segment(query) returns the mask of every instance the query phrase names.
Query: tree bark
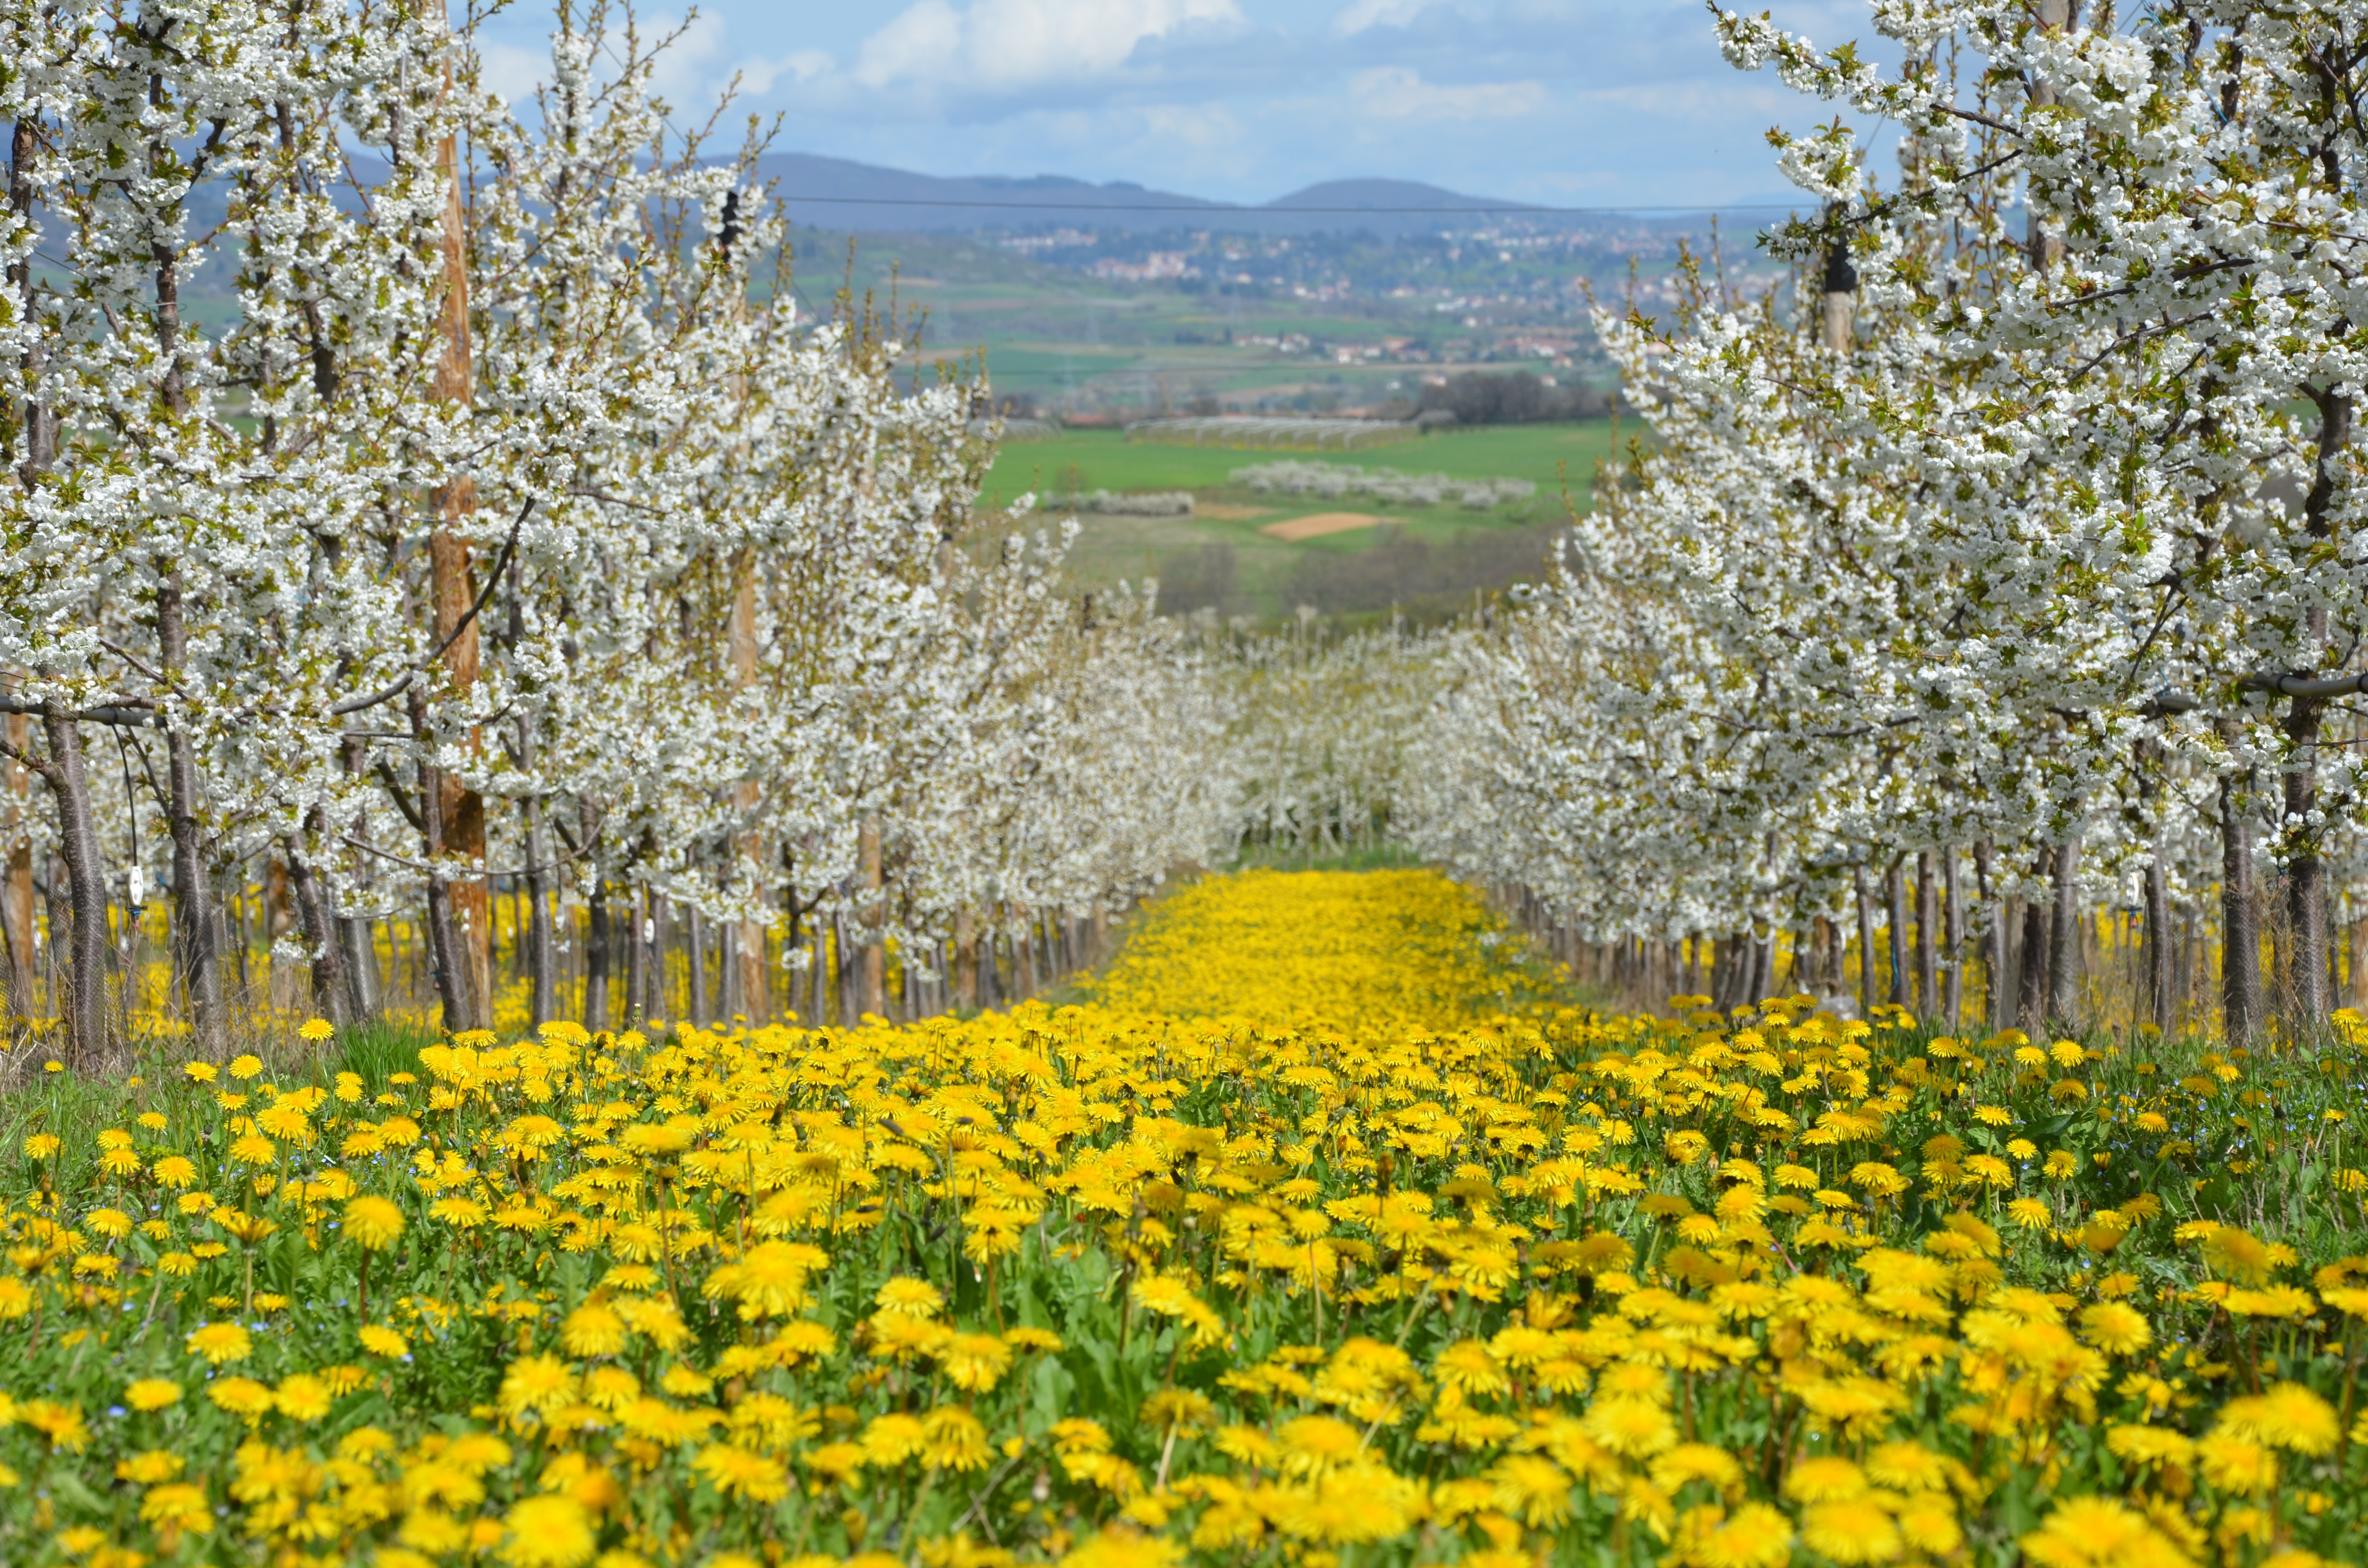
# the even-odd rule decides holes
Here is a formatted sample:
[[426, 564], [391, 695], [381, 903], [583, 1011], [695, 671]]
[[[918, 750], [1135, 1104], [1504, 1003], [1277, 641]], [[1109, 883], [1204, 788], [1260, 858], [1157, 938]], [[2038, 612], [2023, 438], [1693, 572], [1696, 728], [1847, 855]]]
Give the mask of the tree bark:
[[[6, 824], [8, 845], [5, 873], [0, 873], [0, 935], [5, 935], [7, 952], [8, 1010], [19, 1018], [28, 1018], [36, 1015], [35, 978], [38, 969], [34, 942], [34, 886], [32, 874], [30, 800], [31, 771], [12, 756], [0, 764], [0, 774], [5, 774]], [[25, 755], [29, 742], [29, 719], [24, 714], [9, 714], [0, 729], [13, 753]]]
[[[734, 588], [728, 639], [735, 688], [746, 695], [743, 700], [754, 700], [759, 651], [757, 629], [755, 552], [744, 548], [734, 560]], [[750, 1026], [761, 1026], [768, 1020], [769, 986], [764, 959], [767, 922], [752, 916], [740, 921], [734, 936], [735, 1013], [745, 1016]], [[738, 849], [744, 864], [752, 869], [767, 864], [763, 838], [752, 826], [738, 838]], [[735, 804], [746, 818], [754, 819], [762, 795], [755, 779], [745, 779], [734, 788]]]
[[2147, 862], [2145, 879], [2145, 933], [2144, 950], [2147, 1019], [2167, 1032], [2172, 1026], [2174, 1011], [2173, 948], [2166, 871], [2158, 841]]
[[885, 983], [884, 888], [881, 831], [877, 819], [866, 817], [860, 827], [859, 855], [865, 898], [863, 915], [864, 933], [861, 1005], [863, 1011], [884, 1017], [887, 1006]]
[[2010, 923], [2003, 904], [1993, 900], [1991, 875], [1994, 849], [1985, 839], [1975, 844], [1974, 855], [1977, 893], [1987, 920], [1984, 943], [1985, 1000], [1988, 1026], [1993, 1031], [2004, 1029], [2010, 1024], [2008, 948]]
[[1877, 1002], [1877, 970], [1875, 965], [1872, 917], [1872, 903], [1863, 865], [1852, 868], [1858, 943], [1860, 955], [1861, 1017], [1872, 1019]]
[[1919, 851], [1917, 859], [1916, 976], [1916, 1009], [1919, 1017], [1929, 1018], [1941, 1011], [1936, 960], [1936, 929], [1939, 924], [1938, 897], [1930, 851]]
[[[217, 1059], [223, 1050], [227, 1018], [222, 986], [203, 831], [198, 816], [200, 783], [193, 747], [184, 724], [175, 721], [166, 730], [168, 826], [173, 845], [174, 892], [173, 938], [175, 964], [188, 1006], [193, 1052], [201, 1059]], [[157, 589], [156, 612], [159, 654], [167, 687], [174, 684], [187, 656], [187, 636], [180, 585], [168, 573]]]
[[697, 904], [688, 906], [688, 989], [686, 1015], [693, 1028], [706, 1028], [709, 1023], [707, 987], [707, 948], [704, 915]]
[[621, 1024], [627, 1029], [639, 1028], [648, 1016], [649, 994], [650, 947], [655, 935], [655, 919], [644, 892], [636, 886], [627, 904], [626, 918], [629, 924], [625, 1007]]
[[312, 844], [326, 842], [327, 824], [324, 810], [317, 805], [306, 815], [304, 835], [290, 835], [283, 840], [297, 910], [310, 958], [313, 1008], [340, 1029], [353, 1024], [344, 954], [334, 916], [334, 900], [325, 880], [309, 862]]
[[[437, 804], [442, 798], [441, 771], [425, 760], [420, 763], [419, 783], [423, 835], [430, 870], [426, 881], [426, 935], [445, 1032], [458, 1033], [473, 1027], [459, 969], [459, 959], [448, 889], [442, 868], [444, 815]], [[409, 704], [414, 732], [425, 737], [425, 704], [416, 689]]]
[[[2018, 976], [2018, 1023], [2022, 1032], [2034, 1038], [2044, 1035], [2050, 986], [2052, 926], [2049, 903], [2036, 899], [2024, 900], [2022, 937]], [[2044, 846], [2038, 852], [2032, 874], [2044, 881], [2052, 873], [2054, 852]]]
[[975, 915], [966, 903], [956, 910], [954, 919], [955, 1001], [959, 1007], [974, 1011], [979, 1006], [979, 970]]
[[1945, 905], [1943, 927], [1947, 954], [1944, 1012], [1952, 1034], [1961, 1028], [1966, 934], [1956, 849], [1952, 846], [1943, 852], [1941, 893]]
[[2249, 1046], [2262, 1016], [2259, 937], [2255, 920], [2254, 869], [2249, 827], [2239, 809], [2235, 779], [2225, 776], [2219, 780], [2218, 801], [2222, 837], [2224, 948], [2222, 975], [2222, 998], [2225, 1042], [2231, 1048]]
[[2049, 1014], [2055, 1022], [2076, 1031], [2082, 1021], [2082, 1005], [2085, 915], [2080, 903], [2080, 835], [2077, 828], [2067, 834], [2055, 854], [2053, 907], [2050, 932]]
[[[520, 802], [526, 862], [523, 880], [529, 909], [524, 929], [520, 934], [527, 945], [530, 1025], [537, 1028], [559, 1016], [556, 1000], [557, 958], [550, 911], [551, 871], [541, 796], [530, 788]], [[523, 717], [519, 722], [520, 771], [531, 774], [536, 762], [532, 725]]]
[[1907, 915], [1904, 872], [1904, 857], [1895, 857], [1886, 875], [1885, 889], [1887, 923], [1886, 944], [1890, 971], [1887, 990], [1888, 1004], [1904, 1008], [1908, 1005]]
[[61, 855], [68, 885], [67, 962], [60, 999], [65, 1033], [67, 1063], [78, 1070], [92, 1070], [102, 1062], [105, 1048], [105, 970], [107, 900], [78, 723], [53, 701], [46, 706], [42, 720], [50, 755], [40, 770], [58, 807]]
[[[454, 475], [438, 494], [438, 524], [429, 539], [433, 622], [448, 684], [455, 698], [466, 693], [481, 673], [479, 622], [469, 615], [477, 596], [468, 541], [460, 525], [476, 510], [475, 485], [466, 475]], [[466, 405], [473, 400], [466, 247], [466, 220], [454, 137], [446, 135], [438, 145], [438, 168], [450, 183], [440, 237], [443, 268], [439, 326], [444, 342], [431, 386], [438, 402]], [[447, 1002], [447, 1028], [490, 1028], [493, 993], [490, 894], [484, 876], [473, 871], [451, 879], [445, 892], [449, 930], [455, 940], [446, 955], [455, 983]], [[486, 850], [486, 822], [482, 796], [450, 773], [439, 770], [439, 790], [426, 802], [440, 819], [441, 852], [481, 870]], [[472, 729], [466, 739], [472, 750], [480, 740]]]
[[2328, 947], [2325, 865], [2320, 854], [2319, 831], [2309, 820], [2317, 807], [2315, 755], [2322, 724], [2324, 704], [2315, 699], [2294, 698], [2283, 726], [2290, 749], [2283, 782], [2283, 812], [2289, 855], [2285, 881], [2286, 930], [2281, 935], [2281, 955], [2294, 1024], [2305, 1027], [2325, 1017], [2333, 1005], [2325, 981]]
[[583, 1020], [586, 1032], [598, 1033], [609, 1029], [610, 949], [610, 922], [605, 881], [595, 881], [587, 900]]

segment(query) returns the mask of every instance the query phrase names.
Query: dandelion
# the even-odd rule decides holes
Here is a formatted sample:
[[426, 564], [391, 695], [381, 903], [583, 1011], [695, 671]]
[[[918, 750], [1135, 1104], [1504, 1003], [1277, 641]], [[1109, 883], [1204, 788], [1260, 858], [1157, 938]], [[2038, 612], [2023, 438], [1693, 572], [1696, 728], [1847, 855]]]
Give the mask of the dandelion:
[[2135, 1355], [2152, 1342], [2152, 1331], [2143, 1315], [2123, 1302], [2105, 1301], [2084, 1308], [2080, 1314], [2081, 1330], [2089, 1342], [2111, 1356]]
[[1793, 1531], [1790, 1521], [1779, 1511], [1764, 1504], [1748, 1504], [1729, 1517], [1716, 1505], [1691, 1509], [1679, 1520], [1672, 1555], [1691, 1568], [1781, 1568], [1792, 1556]]
[[252, 1352], [252, 1338], [245, 1328], [235, 1324], [218, 1323], [201, 1325], [187, 1336], [185, 1346], [189, 1354], [201, 1357], [211, 1365], [217, 1367], [248, 1358]]
[[971, 1392], [990, 1391], [1002, 1377], [1010, 1361], [1010, 1347], [1000, 1338], [990, 1335], [955, 1334], [936, 1354], [941, 1372], [957, 1387]]
[[154, 1486], [141, 1500], [139, 1513], [141, 1519], [157, 1532], [160, 1545], [172, 1551], [182, 1534], [209, 1535], [215, 1520], [205, 1489], [184, 1482]]
[[934, 1317], [943, 1310], [943, 1298], [935, 1287], [923, 1280], [901, 1278], [889, 1279], [875, 1295], [875, 1302], [882, 1312], [895, 1315], [926, 1318]]
[[403, 1335], [382, 1324], [370, 1324], [362, 1325], [358, 1332], [359, 1340], [363, 1349], [373, 1355], [392, 1359], [409, 1354], [409, 1343]]
[[2224, 1491], [2248, 1494], [2268, 1491], [2277, 1484], [2278, 1466], [2275, 1453], [2269, 1448], [2231, 1432], [2215, 1431], [2196, 1441], [2195, 1450], [2203, 1474], [2213, 1485]]
[[928, 1467], [961, 1471], [981, 1470], [992, 1460], [994, 1451], [985, 1428], [971, 1412], [957, 1405], [932, 1410], [923, 1421], [922, 1458]]
[[530, 1413], [545, 1415], [575, 1399], [578, 1386], [575, 1374], [565, 1361], [545, 1354], [518, 1359], [506, 1371], [496, 1402], [503, 1414], [513, 1418]]
[[694, 1464], [720, 1494], [762, 1504], [776, 1502], [787, 1495], [789, 1485], [788, 1471], [779, 1460], [728, 1445], [717, 1444], [702, 1449]]
[[1604, 1398], [1591, 1405], [1582, 1421], [1587, 1437], [1615, 1454], [1635, 1459], [1647, 1458], [1675, 1445], [1678, 1429], [1666, 1409], [1656, 1403], [1634, 1398]]
[[149, 1413], [165, 1408], [180, 1401], [184, 1392], [182, 1385], [174, 1381], [159, 1379], [141, 1379], [131, 1382], [124, 1391], [124, 1402], [133, 1410]]
[[2232, 1400], [2221, 1412], [2214, 1428], [2250, 1442], [2315, 1457], [2332, 1451], [2340, 1436], [2340, 1424], [2334, 1407], [2310, 1388], [2292, 1382], [2280, 1382], [2258, 1395]]
[[327, 1384], [319, 1377], [306, 1373], [296, 1373], [283, 1379], [274, 1392], [274, 1403], [279, 1412], [292, 1420], [310, 1423], [326, 1417], [332, 1407], [332, 1397]]
[[594, 1556], [598, 1540], [586, 1508], [574, 1498], [564, 1494], [547, 1494], [524, 1499], [512, 1507], [503, 1520], [504, 1537], [499, 1555], [508, 1568], [577, 1568]]

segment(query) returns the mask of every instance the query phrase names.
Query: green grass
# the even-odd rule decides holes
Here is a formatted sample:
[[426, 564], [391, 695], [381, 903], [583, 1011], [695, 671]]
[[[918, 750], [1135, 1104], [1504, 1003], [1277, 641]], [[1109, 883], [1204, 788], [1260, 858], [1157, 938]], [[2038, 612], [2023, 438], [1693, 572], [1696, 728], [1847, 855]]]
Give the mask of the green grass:
[[[1006, 445], [985, 482], [984, 498], [991, 505], [1035, 488], [1068, 490], [1074, 479], [1077, 488], [1124, 491], [1221, 488], [1228, 485], [1233, 470], [1290, 458], [1467, 478], [1514, 477], [1538, 483], [1543, 496], [1561, 491], [1566, 474], [1572, 495], [1584, 508], [1595, 462], [1611, 449], [1611, 426], [1607, 421], [1582, 424], [1491, 426], [1436, 433], [1410, 441], [1347, 453], [1210, 448], [1131, 440], [1118, 430], [1078, 430], [1047, 440]], [[1304, 512], [1334, 509], [1383, 510], [1361, 496], [1333, 503], [1276, 497]]]

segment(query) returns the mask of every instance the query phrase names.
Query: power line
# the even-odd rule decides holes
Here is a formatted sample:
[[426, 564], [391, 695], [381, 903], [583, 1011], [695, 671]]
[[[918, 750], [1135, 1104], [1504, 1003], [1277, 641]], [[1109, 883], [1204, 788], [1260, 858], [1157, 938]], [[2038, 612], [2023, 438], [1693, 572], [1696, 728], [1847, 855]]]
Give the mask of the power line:
[[903, 198], [802, 195], [780, 197], [785, 203], [817, 205], [853, 205], [913, 208], [943, 207], [1020, 210], [1055, 210], [1105, 212], [1189, 212], [1213, 217], [1292, 214], [1452, 216], [1485, 214], [1594, 215], [1791, 211], [1802, 203], [1670, 204], [1622, 206], [1560, 207], [1524, 205], [1482, 205], [1463, 207], [1280, 206], [1246, 207], [1196, 203], [1119, 203], [990, 200], [955, 198]]

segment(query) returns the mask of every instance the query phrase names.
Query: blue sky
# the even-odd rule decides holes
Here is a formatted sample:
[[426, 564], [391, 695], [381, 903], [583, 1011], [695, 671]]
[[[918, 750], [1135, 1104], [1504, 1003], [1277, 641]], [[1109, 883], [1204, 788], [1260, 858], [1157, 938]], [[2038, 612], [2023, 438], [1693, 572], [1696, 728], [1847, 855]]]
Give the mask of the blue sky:
[[[1216, 199], [1261, 201], [1321, 179], [1367, 176], [1419, 179], [1476, 194], [1550, 204], [1624, 205], [1732, 202], [1784, 192], [1761, 134], [1773, 122], [1802, 128], [1823, 117], [1767, 73], [1745, 77], [1721, 60], [1702, 0], [856, 0], [849, 4], [719, 0], [702, 6], [661, 78], [678, 108], [709, 102], [736, 70], [746, 105], [786, 117], [777, 146], [944, 175], [1063, 175], [1097, 181], [1122, 179]], [[1747, 0], [1826, 47], [1854, 37], [1874, 42], [1864, 0]], [[532, 0], [490, 28], [487, 64], [494, 85], [516, 97], [540, 74]]]

